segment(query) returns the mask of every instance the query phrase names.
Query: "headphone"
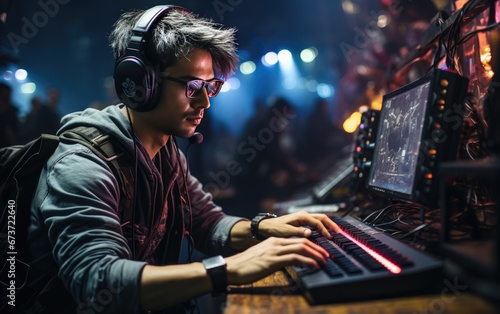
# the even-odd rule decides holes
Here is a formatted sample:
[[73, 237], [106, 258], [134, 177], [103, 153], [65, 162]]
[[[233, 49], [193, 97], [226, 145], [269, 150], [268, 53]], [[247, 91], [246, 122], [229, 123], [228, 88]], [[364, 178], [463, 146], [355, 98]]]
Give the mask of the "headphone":
[[147, 58], [145, 48], [154, 28], [161, 19], [168, 13], [174, 10], [189, 13], [193, 13], [183, 7], [172, 5], [159, 5], [151, 8], [144, 12], [133, 28], [132, 35], [125, 52], [115, 63], [114, 74], [115, 90], [120, 100], [128, 107], [135, 111], [144, 112], [153, 109], [158, 100], [160, 92], [158, 74], [154, 66]]

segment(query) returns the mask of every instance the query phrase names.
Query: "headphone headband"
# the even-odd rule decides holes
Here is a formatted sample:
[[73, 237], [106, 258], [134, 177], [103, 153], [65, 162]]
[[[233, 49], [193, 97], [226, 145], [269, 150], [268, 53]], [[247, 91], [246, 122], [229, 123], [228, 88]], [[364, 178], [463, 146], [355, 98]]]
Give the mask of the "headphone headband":
[[189, 13], [190, 11], [182, 7], [174, 5], [160, 5], [151, 8], [144, 12], [135, 24], [132, 30], [133, 33], [123, 56], [118, 59], [115, 64], [114, 74], [115, 88], [118, 96], [123, 103], [128, 107], [137, 111], [147, 111], [153, 109], [161, 92], [157, 82], [159, 81], [154, 65], [149, 61], [145, 53], [144, 44], [158, 23], [165, 15], [174, 10]]
[[171, 11], [179, 11], [188, 13], [192, 13], [190, 11], [182, 7], [174, 5], [160, 5], [151, 8], [146, 11], [142, 15], [136, 23], [133, 29], [133, 34], [129, 43], [128, 47], [130, 47], [132, 43], [142, 44], [145, 38], [150, 35], [150, 33], [161, 19], [164, 16]]

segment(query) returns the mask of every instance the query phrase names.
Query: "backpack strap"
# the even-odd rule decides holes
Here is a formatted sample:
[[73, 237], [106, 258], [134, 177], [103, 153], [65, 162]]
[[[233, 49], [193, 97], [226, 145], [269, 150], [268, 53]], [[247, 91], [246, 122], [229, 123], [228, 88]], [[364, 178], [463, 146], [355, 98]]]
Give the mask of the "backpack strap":
[[135, 190], [134, 186], [135, 176], [134, 164], [135, 162], [122, 145], [116, 138], [95, 127], [85, 127], [81, 126], [64, 132], [60, 136], [60, 141], [68, 143], [79, 143], [89, 148], [98, 156], [111, 164], [113, 172], [120, 185], [121, 193], [119, 213], [123, 223], [128, 222], [132, 223], [133, 213], [135, 205], [133, 203]]

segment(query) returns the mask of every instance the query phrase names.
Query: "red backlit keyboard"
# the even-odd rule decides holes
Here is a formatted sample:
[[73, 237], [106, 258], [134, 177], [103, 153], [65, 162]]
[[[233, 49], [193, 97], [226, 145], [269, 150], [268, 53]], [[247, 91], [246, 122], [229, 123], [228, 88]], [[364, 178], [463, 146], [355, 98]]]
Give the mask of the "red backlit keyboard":
[[309, 239], [325, 248], [330, 254], [330, 258], [321, 270], [298, 267], [287, 267], [287, 271], [302, 290], [309, 301], [313, 304], [320, 304], [385, 297], [390, 297], [412, 292], [421, 292], [432, 288], [443, 276], [441, 271], [442, 262], [361, 222], [353, 217], [348, 216], [342, 218], [336, 217], [332, 218], [343, 231], [336, 233], [332, 233], [333, 239], [327, 239], [315, 231]]

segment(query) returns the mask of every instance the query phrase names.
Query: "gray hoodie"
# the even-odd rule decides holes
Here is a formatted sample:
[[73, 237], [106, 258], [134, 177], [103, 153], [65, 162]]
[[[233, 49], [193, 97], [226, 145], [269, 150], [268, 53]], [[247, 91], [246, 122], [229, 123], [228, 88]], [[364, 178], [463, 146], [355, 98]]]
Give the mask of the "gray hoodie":
[[[135, 137], [137, 148], [137, 180], [136, 189], [137, 205], [133, 221], [123, 221], [119, 215], [120, 186], [108, 164], [83, 145], [61, 143], [41, 174], [38, 188], [32, 203], [32, 212], [29, 236], [30, 254], [34, 260], [30, 273], [31, 279], [57, 273], [58, 277], [76, 304], [74, 310], [79, 313], [139, 313], [139, 284], [142, 268], [149, 263], [159, 265], [177, 263], [179, 256], [182, 238], [187, 232], [193, 237], [196, 248], [207, 254], [233, 254], [228, 245], [230, 228], [242, 218], [227, 216], [212, 201], [212, 196], [204, 192], [198, 180], [189, 174], [185, 183], [186, 163], [184, 155], [178, 151], [172, 140], [161, 150], [157, 157], [151, 160], [139, 140]], [[80, 126], [94, 126], [115, 137], [133, 157], [134, 147], [133, 135], [127, 118], [119, 106], [110, 106], [101, 111], [90, 109], [68, 115], [61, 120], [62, 126], [58, 133]], [[187, 189], [192, 215], [184, 194]], [[63, 295], [57, 294], [60, 300], [52, 300], [60, 305]]]

